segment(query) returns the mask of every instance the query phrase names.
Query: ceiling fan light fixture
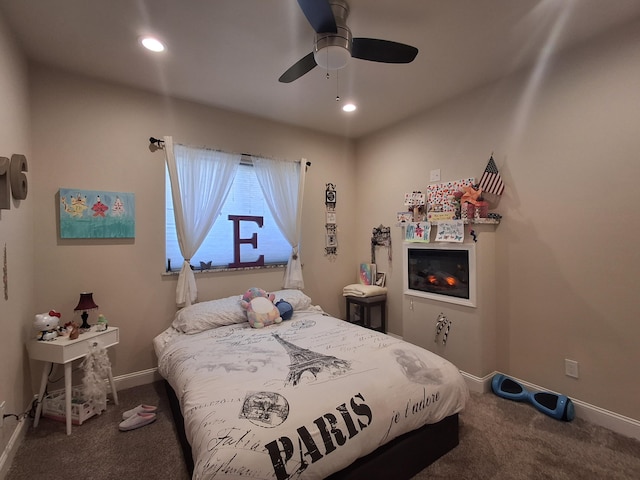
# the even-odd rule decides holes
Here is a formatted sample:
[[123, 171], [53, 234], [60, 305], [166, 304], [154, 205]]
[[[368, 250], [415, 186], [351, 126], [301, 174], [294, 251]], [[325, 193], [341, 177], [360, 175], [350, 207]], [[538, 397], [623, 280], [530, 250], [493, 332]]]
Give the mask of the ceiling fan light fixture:
[[342, 108], [343, 111], [348, 113], [353, 112], [357, 109], [356, 105], [352, 103], [346, 103]]
[[327, 70], [337, 70], [345, 67], [348, 63], [351, 57], [349, 51], [341, 46], [327, 46], [314, 52], [314, 58], [318, 66], [319, 66]]
[[326, 33], [316, 34], [313, 53], [316, 64], [321, 67], [328, 70], [337, 70], [345, 67], [351, 58], [352, 35], [350, 29], [338, 21], [337, 29], [337, 33]]

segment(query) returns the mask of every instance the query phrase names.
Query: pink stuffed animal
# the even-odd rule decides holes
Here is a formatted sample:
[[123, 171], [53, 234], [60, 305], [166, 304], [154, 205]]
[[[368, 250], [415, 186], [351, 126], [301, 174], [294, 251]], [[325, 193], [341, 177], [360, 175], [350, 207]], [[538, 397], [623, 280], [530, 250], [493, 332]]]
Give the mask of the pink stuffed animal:
[[278, 309], [274, 304], [275, 296], [273, 293], [270, 294], [260, 288], [252, 287], [246, 291], [241, 300], [241, 305], [246, 311], [248, 320], [252, 328], [259, 328], [283, 322]]

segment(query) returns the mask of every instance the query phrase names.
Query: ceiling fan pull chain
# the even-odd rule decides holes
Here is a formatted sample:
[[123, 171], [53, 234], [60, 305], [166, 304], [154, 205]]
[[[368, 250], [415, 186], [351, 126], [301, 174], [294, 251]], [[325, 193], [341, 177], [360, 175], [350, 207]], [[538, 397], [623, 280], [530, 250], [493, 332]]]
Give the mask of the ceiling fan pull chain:
[[338, 102], [340, 101], [339, 90], [339, 74], [337, 69], [335, 74], [336, 76], [336, 101]]

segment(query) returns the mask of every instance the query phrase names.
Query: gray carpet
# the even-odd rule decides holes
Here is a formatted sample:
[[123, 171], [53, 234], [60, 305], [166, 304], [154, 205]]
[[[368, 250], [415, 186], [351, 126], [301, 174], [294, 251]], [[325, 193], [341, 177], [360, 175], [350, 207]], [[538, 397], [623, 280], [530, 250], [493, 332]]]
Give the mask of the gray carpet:
[[[618, 479], [640, 479], [640, 443], [578, 419], [570, 423], [560, 422], [541, 414], [529, 405], [508, 401], [491, 394], [472, 394], [470, 403], [460, 417], [460, 445], [417, 475], [413, 480], [440, 479], [561, 479], [565, 480]], [[30, 425], [25, 440], [19, 448], [6, 480], [39, 479], [92, 480], [133, 479], [164, 479], [179, 480], [189, 478], [183, 460], [163, 384], [155, 383], [125, 390], [119, 392], [120, 406], [109, 405], [107, 411], [74, 428], [71, 436], [66, 436], [64, 424], [44, 418], [36, 430]], [[155, 423], [129, 432], [119, 432], [118, 425], [122, 412], [141, 403], [158, 404], [161, 410]]]
[[640, 479], [640, 441], [620, 435], [577, 418], [569, 423], [553, 419], [537, 411], [533, 406], [504, 399], [491, 393], [471, 395], [471, 401], [460, 417], [460, 445], [433, 464], [415, 476], [413, 480], [439, 479], [508, 480], [528, 479], [579, 480], [605, 480]]
[[[37, 428], [33, 428], [31, 421], [24, 441], [19, 448], [5, 480], [41, 479], [52, 480], [104, 480], [189, 479], [178, 440], [163, 382], [118, 391], [119, 405], [108, 404], [106, 411], [89, 419], [81, 425], [72, 427], [72, 434], [67, 437], [65, 423], [42, 417]], [[142, 403], [158, 405], [160, 410], [154, 423], [128, 432], [120, 432], [118, 428], [123, 412]]]

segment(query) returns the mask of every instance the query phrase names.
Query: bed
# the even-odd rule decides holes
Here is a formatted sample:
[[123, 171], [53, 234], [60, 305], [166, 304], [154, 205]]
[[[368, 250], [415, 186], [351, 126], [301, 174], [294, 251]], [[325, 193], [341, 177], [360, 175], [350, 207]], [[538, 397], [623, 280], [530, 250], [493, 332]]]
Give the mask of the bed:
[[171, 326], [154, 339], [159, 372], [166, 379], [170, 393], [178, 407], [176, 425], [188, 443], [187, 458], [194, 479], [304, 479], [409, 478], [458, 444], [458, 414], [464, 407], [470, 393], [457, 368], [445, 359], [414, 345], [327, 315], [302, 292], [293, 289], [275, 292], [276, 299], [284, 299], [293, 306], [294, 314], [290, 320], [262, 328], [251, 328], [239, 303], [241, 295], [196, 304], [179, 311]]

